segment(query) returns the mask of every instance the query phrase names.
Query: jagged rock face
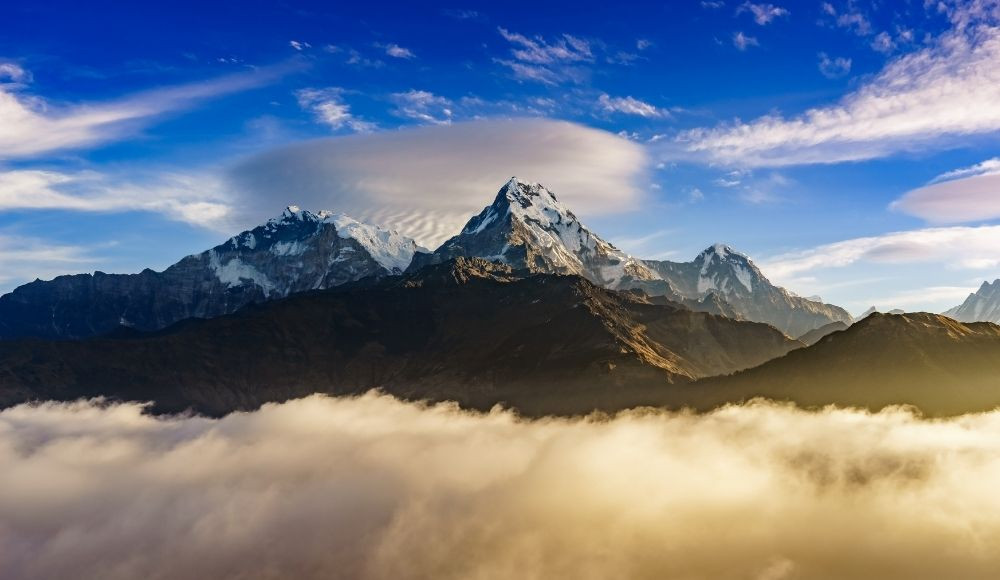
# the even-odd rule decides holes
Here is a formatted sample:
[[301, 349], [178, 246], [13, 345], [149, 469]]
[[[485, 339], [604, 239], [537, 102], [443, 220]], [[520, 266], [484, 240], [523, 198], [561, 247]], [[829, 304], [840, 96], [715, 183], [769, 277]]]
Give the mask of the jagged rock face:
[[308, 290], [329, 288], [366, 277], [379, 277], [403, 272], [418, 247], [412, 240], [393, 232], [360, 223], [344, 215], [325, 212], [314, 213], [291, 206], [279, 217], [249, 231], [244, 232], [203, 253], [186, 257], [160, 273], [147, 269], [138, 274], [122, 275], [100, 273], [57, 277], [51, 281], [38, 281], [25, 285], [0, 298], [0, 339], [30, 336], [50, 338], [82, 338], [104, 334], [124, 326], [142, 330], [155, 330], [189, 317], [208, 318], [232, 312], [248, 304], [261, 302]]
[[729, 373], [759, 364], [801, 346], [768, 325], [737, 321], [658, 302], [642, 294], [610, 291], [577, 276], [516, 275], [509, 266], [476, 259], [457, 259], [405, 276], [368, 279], [323, 291], [302, 293], [208, 320], [189, 320], [155, 333], [128, 333], [82, 341], [0, 341], [0, 407], [35, 399], [69, 400], [100, 395], [130, 400], [155, 401], [158, 410], [174, 412], [190, 408], [215, 415], [316, 392], [354, 395], [375, 387], [411, 399], [452, 400], [484, 411], [501, 402], [532, 415], [551, 413], [586, 413], [598, 408], [610, 411], [653, 402], [661, 391], [708, 375]]
[[690, 262], [678, 262], [646, 260], [645, 264], [670, 284], [673, 289], [686, 299], [702, 300], [708, 295], [714, 293], [730, 306], [734, 312], [744, 319], [771, 324], [791, 336], [799, 336], [811, 330], [835, 321], [850, 323], [851, 315], [841, 308], [796, 296], [770, 282], [749, 258], [722, 244], [715, 244], [705, 250]]
[[943, 314], [961, 322], [989, 322], [1000, 323], [1000, 278], [991, 283], [984, 282], [976, 293], [970, 294], [962, 304], [947, 311]]
[[541, 185], [512, 178], [498, 193], [494, 202], [470, 220], [458, 235], [448, 240], [432, 254], [416, 256], [410, 268], [414, 271], [429, 264], [440, 263], [461, 256], [482, 258], [506, 263], [517, 269], [526, 269], [535, 273], [573, 274], [581, 276], [599, 285], [611, 288], [629, 288], [635, 280], [655, 280], [660, 278], [641, 261], [631, 257], [593, 233], [557, 200], [554, 194]]

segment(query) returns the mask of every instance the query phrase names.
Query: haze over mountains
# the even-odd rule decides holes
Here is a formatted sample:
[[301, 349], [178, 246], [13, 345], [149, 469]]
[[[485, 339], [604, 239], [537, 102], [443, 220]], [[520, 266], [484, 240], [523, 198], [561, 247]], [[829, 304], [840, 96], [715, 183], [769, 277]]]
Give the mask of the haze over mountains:
[[744, 319], [768, 323], [794, 337], [833, 322], [849, 323], [852, 319], [847, 311], [839, 307], [800, 297], [772, 284], [748, 257], [723, 244], [715, 244], [702, 252], [692, 262], [646, 261], [645, 263], [670, 284], [673, 289], [685, 298], [698, 299], [709, 293], [716, 294], [738, 314]]
[[180, 411], [190, 407], [204, 413], [219, 414], [314, 393], [358, 394], [376, 387], [405, 398], [456, 401], [483, 411], [502, 401], [530, 414], [567, 414], [619, 409], [655, 401], [664, 386], [749, 368], [801, 346], [772, 327], [689, 310], [680, 305], [658, 304], [639, 294], [608, 291], [580, 277], [514, 272], [509, 266], [463, 257], [401, 277], [345, 285], [330, 291], [304, 293], [209, 320], [189, 320], [159, 332], [79, 341], [0, 341], [0, 406], [32, 399], [66, 399], [110, 395], [130, 400], [154, 400], [161, 411]]
[[983, 282], [978, 291], [969, 295], [962, 304], [948, 310], [944, 314], [962, 322], [970, 322], [983, 321], [1000, 323], [1000, 279], [996, 279], [993, 283]]
[[700, 401], [688, 401], [693, 406], [708, 409], [725, 403], [745, 401], [757, 397], [794, 402], [805, 407], [819, 407], [831, 404], [876, 409], [891, 405], [910, 404], [931, 415], [954, 415], [991, 410], [1000, 405], [1000, 326], [985, 322], [962, 323], [943, 315], [925, 313], [891, 314], [874, 313], [843, 331], [829, 334], [808, 348], [800, 349], [755, 368], [727, 377], [711, 379], [701, 384]]
[[[911, 402], [935, 415], [983, 410], [1000, 403], [994, 378], [1000, 358], [1000, 327], [985, 323], [965, 325], [939, 315], [868, 315], [856, 323], [839, 307], [800, 297], [770, 283], [750, 259], [723, 244], [713, 244], [690, 262], [642, 260], [628, 255], [589, 230], [543, 186], [512, 178], [462, 231], [431, 253], [396, 232], [360, 223], [344, 215], [288, 208], [281, 216], [158, 273], [77, 275], [26, 284], [0, 299], [0, 399], [0, 407], [37, 399], [67, 400], [97, 396], [154, 402], [158, 411], [194, 410], [215, 415], [315, 393], [356, 394], [377, 387], [405, 399], [452, 400], [482, 410], [502, 402], [530, 415], [612, 411], [638, 405], [707, 408], [760, 395], [812, 405], [845, 404], [872, 407]], [[985, 286], [976, 299], [989, 300], [991, 285]]]
[[82, 338], [102, 335], [121, 326], [153, 331], [188, 317], [206, 318], [236, 311], [243, 306], [308, 290], [329, 288], [363, 278], [396, 275], [462, 256], [498, 261], [532, 272], [580, 276], [612, 290], [638, 288], [650, 295], [664, 297], [693, 309], [771, 324], [792, 337], [837, 320], [850, 321], [849, 313], [840, 308], [801, 298], [771, 284], [748, 258], [721, 244], [713, 245], [690, 263], [646, 261], [628, 255], [587, 228], [543, 186], [513, 178], [500, 189], [493, 203], [468, 222], [461, 232], [432, 253], [421, 250], [414, 241], [390, 230], [357, 222], [348, 216], [326, 212], [312, 213], [293, 206], [264, 225], [239, 234], [213, 249], [184, 259], [160, 273], [148, 270], [132, 275], [85, 274], [31, 282], [0, 298], [0, 339], [33, 336], [52, 338]]
[[284, 297], [302, 291], [328, 288], [367, 277], [381, 277], [400, 274], [409, 264], [415, 252], [421, 249], [413, 240], [392, 231], [358, 222], [347, 216], [328, 212], [314, 213], [291, 206], [279, 216], [254, 229], [240, 233], [212, 249], [184, 258], [160, 273], [148, 269], [129, 275], [96, 273], [57, 277], [54, 281], [33, 281], [0, 298], [0, 339], [33, 336], [51, 338], [80, 338], [102, 335], [122, 327], [154, 331], [189, 317], [208, 318], [233, 312], [248, 304]]

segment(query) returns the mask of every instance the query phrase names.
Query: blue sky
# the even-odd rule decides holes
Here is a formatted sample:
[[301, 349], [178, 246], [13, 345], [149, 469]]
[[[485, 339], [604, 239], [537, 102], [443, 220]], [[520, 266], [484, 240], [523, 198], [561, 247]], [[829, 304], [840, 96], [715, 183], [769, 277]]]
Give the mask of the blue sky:
[[433, 247], [484, 205], [509, 175], [544, 182], [600, 234], [638, 256], [687, 260], [716, 240], [749, 254], [775, 282], [859, 312], [867, 307], [941, 310], [958, 303], [982, 281], [1000, 276], [1000, 13], [997, 0], [946, 1], [708, 2], [619, 3], [582, 8], [578, 3], [509, 2], [489, 4], [243, 2], [127, 4], [13, 1], [5, 5], [0, 41], [0, 289], [62, 273], [158, 269], [277, 214], [288, 204], [342, 211], [399, 229]]

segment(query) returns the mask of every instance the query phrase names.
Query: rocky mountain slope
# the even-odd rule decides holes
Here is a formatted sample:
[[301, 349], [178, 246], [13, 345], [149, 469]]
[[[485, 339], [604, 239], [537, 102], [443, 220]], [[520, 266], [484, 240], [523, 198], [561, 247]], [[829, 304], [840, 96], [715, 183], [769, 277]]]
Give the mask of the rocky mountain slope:
[[122, 275], [101, 273], [61, 276], [51, 281], [33, 281], [0, 298], [0, 339], [33, 336], [51, 338], [80, 338], [104, 334], [123, 326], [143, 330], [155, 330], [189, 317], [207, 318], [236, 311], [243, 306], [307, 290], [328, 288], [370, 276], [378, 277], [401, 273], [409, 264], [418, 247], [414, 241], [395, 232], [364, 224], [344, 215], [325, 212], [314, 213], [290, 206], [282, 215], [205, 252], [189, 256], [159, 273], [148, 269], [136, 274]]
[[482, 260], [460, 258], [405, 276], [363, 281], [249, 306], [234, 314], [207, 320], [188, 320], [154, 333], [122, 332], [117, 335], [81, 341], [0, 341], [0, 406], [32, 399], [70, 399], [100, 395], [131, 400], [153, 400], [160, 411], [196, 410], [214, 415], [311, 393], [352, 394], [378, 387], [401, 397], [453, 401], [484, 410], [504, 401], [528, 414], [581, 413], [595, 409], [612, 410], [656, 401], [664, 389], [678, 388], [694, 379], [751, 367], [801, 346], [770, 326], [696, 312], [636, 293], [608, 291], [579, 276], [534, 275]]
[[810, 347], [796, 350], [758, 367], [731, 376], [700, 381], [690, 387], [688, 399], [669, 401], [675, 405], [690, 405], [700, 408], [747, 400], [758, 396], [791, 401], [806, 406], [817, 407], [831, 404], [879, 409], [889, 405], [904, 404], [913, 405], [930, 415], [953, 415], [991, 410], [1000, 404], [1000, 326], [990, 323], [961, 323], [945, 316], [926, 313], [888, 314], [874, 313], [843, 331], [828, 335]]
[[1000, 323], [1000, 278], [991, 283], [984, 281], [977, 292], [970, 294], [962, 304], [948, 310], [944, 314], [961, 322], [989, 322]]
[[698, 300], [710, 294], [716, 294], [734, 310], [743, 319], [771, 324], [791, 336], [799, 336], [811, 330], [836, 321], [850, 323], [851, 315], [840, 307], [811, 300], [797, 296], [771, 283], [748, 257], [722, 244], [716, 244], [701, 252], [692, 262], [679, 262], [646, 260], [645, 264], [649, 267], [683, 298]]
[[629, 288], [634, 281], [648, 281], [660, 279], [643, 262], [628, 255], [592, 232], [547, 189], [541, 185], [512, 178], [499, 191], [493, 203], [471, 219], [459, 234], [449, 239], [431, 254], [417, 256], [409, 269], [414, 271], [428, 264], [439, 263], [459, 257], [477, 257], [505, 263], [515, 268], [541, 273], [578, 275], [596, 284], [610, 288]]

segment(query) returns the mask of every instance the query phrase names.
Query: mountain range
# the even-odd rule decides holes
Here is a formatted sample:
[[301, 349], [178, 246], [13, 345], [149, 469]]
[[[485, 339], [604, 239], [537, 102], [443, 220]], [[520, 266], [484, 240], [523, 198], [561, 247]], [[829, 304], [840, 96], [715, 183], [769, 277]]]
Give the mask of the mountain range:
[[683, 404], [704, 410], [757, 397], [793, 402], [801, 406], [817, 408], [832, 404], [877, 410], [889, 405], [912, 405], [928, 416], [948, 416], [992, 410], [1000, 405], [1000, 326], [986, 322], [962, 323], [943, 315], [927, 313], [887, 314], [873, 313], [845, 330], [829, 334], [808, 348], [799, 349], [757, 367], [729, 376], [712, 378], [696, 383], [697, 389]]
[[[282, 215], [159, 272], [72, 275], [27, 284], [0, 298], [0, 407], [38, 399], [68, 400], [96, 396], [153, 402], [156, 412], [196, 411], [216, 415], [313, 393], [356, 394], [375, 387], [408, 399], [449, 400], [480, 410], [504, 403], [528, 415], [573, 414], [649, 405], [705, 409], [762, 395], [810, 406], [915, 404], [930, 415], [987, 410], [1000, 403], [1000, 326], [985, 322], [963, 323], [942, 315], [868, 313], [856, 322], [842, 308], [798, 296], [771, 283], [748, 257], [723, 244], [713, 244], [690, 262], [644, 260], [628, 255], [587, 228], [544, 186], [511, 178], [484, 209], [434, 252], [398, 233], [326, 211], [314, 213], [290, 206]], [[951, 313], [955, 318], [991, 316], [1000, 281], [985, 285]]]
[[727, 245], [716, 244], [701, 252], [692, 262], [644, 261], [683, 298], [699, 299], [710, 293], [718, 295], [736, 314], [745, 319], [770, 324], [780, 329], [790, 336], [798, 336], [816, 328], [835, 322], [850, 323], [852, 319], [849, 313], [840, 307], [800, 297], [772, 284], [748, 257], [735, 251]]
[[0, 298], [0, 339], [27, 337], [74, 339], [99, 336], [124, 326], [142, 330], [156, 330], [188, 317], [208, 318], [233, 312], [245, 306], [307, 290], [324, 289], [365, 278], [397, 275], [461, 257], [478, 257], [532, 272], [579, 276], [612, 290], [638, 289], [652, 296], [663, 296], [688, 308], [773, 325], [791, 338], [834, 321], [850, 321], [850, 315], [841, 308], [801, 298], [771, 284], [749, 258], [722, 244], [713, 245], [689, 263], [643, 260], [630, 256], [591, 231], [544, 186], [513, 178], [500, 189], [491, 205], [469, 220], [463, 230], [431, 253], [396, 231], [361, 223], [347, 216], [324, 211], [314, 213], [290, 206], [282, 215], [200, 254], [189, 256], [160, 273], [148, 269], [136, 274], [81, 274], [25, 284]]
[[186, 318], [209, 318], [233, 312], [249, 304], [284, 297], [297, 292], [328, 288], [367, 277], [381, 277], [400, 274], [421, 248], [412, 240], [393, 231], [361, 223], [345, 215], [326, 212], [312, 213], [291, 205], [278, 217], [202, 253], [186, 257], [160, 273], [147, 269], [137, 274], [106, 274], [101, 272], [58, 277], [51, 281], [36, 280], [0, 297], [0, 339], [27, 337], [74, 339], [102, 335], [122, 327], [154, 331]]
[[1000, 278], [991, 283], [984, 281], [977, 292], [970, 294], [962, 304], [948, 310], [944, 314], [962, 322], [971, 322], [982, 321], [1000, 323]]
[[802, 345], [770, 326], [703, 313], [634, 292], [614, 292], [575, 275], [538, 274], [479, 259], [458, 258], [403, 276], [366, 280], [323, 291], [304, 292], [208, 320], [190, 319], [150, 334], [127, 329], [110, 336], [80, 341], [27, 339], [0, 341], [0, 407], [38, 398], [62, 400], [101, 395], [130, 400], [152, 400], [158, 411], [179, 411], [190, 408], [209, 414], [220, 414], [313, 393], [356, 394], [376, 387], [405, 398], [454, 401], [483, 410], [504, 402], [529, 415], [585, 413], [595, 409], [613, 410], [658, 400], [660, 390], [708, 376], [730, 373], [761, 364]]

